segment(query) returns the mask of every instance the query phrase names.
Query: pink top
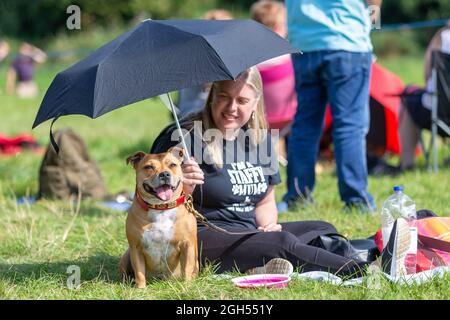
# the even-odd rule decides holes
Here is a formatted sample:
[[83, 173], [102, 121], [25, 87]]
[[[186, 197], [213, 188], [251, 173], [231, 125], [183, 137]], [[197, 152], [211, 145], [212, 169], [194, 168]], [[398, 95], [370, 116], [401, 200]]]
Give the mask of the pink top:
[[297, 98], [295, 90], [295, 82], [294, 71], [290, 55], [286, 55], [266, 61], [257, 66], [262, 78], [263, 85], [265, 109], [267, 120], [271, 129], [281, 129], [287, 125], [293, 120], [297, 107]]

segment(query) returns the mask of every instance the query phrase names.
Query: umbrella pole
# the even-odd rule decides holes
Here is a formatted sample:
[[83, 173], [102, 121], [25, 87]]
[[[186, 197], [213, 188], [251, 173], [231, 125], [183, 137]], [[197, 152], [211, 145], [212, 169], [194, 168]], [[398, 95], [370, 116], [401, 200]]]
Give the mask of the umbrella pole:
[[182, 145], [184, 150], [185, 150], [184, 155], [184, 161], [188, 161], [190, 158], [189, 150], [188, 149], [186, 145], [186, 144], [178, 118], [176, 110], [169, 93], [167, 93], [167, 95], [169, 102], [172, 114], [173, 114], [177, 128], [179, 131], [181, 138]]

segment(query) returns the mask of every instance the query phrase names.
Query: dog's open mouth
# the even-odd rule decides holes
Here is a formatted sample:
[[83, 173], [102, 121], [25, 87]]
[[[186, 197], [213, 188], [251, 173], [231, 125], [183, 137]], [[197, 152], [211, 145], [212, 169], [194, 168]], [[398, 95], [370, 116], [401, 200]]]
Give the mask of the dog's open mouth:
[[170, 200], [173, 196], [174, 191], [176, 190], [179, 184], [179, 181], [176, 186], [172, 186], [168, 184], [165, 184], [158, 187], [154, 188], [145, 183], [143, 183], [143, 187], [146, 192], [155, 196], [161, 200], [166, 201]]

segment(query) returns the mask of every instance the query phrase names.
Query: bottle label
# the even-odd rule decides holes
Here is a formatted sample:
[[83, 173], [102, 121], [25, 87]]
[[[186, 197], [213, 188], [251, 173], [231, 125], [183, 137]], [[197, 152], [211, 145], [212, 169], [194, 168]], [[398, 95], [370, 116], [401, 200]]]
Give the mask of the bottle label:
[[417, 227], [409, 227], [410, 231], [411, 239], [409, 248], [406, 254], [405, 261], [405, 269], [407, 274], [414, 274], [416, 273], [417, 253]]
[[417, 248], [418, 236], [418, 232], [417, 227], [411, 227], [409, 228], [410, 230], [411, 240], [409, 250], [408, 248], [407, 254], [417, 254]]
[[382, 232], [383, 248], [385, 248], [386, 247], [390, 237], [390, 234], [392, 230], [392, 225], [390, 225], [382, 228]]

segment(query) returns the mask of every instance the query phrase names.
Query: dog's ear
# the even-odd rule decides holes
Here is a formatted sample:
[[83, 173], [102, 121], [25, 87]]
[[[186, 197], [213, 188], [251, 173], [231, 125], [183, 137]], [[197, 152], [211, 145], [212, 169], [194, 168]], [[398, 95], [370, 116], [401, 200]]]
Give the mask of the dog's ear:
[[168, 150], [168, 153], [170, 153], [176, 158], [181, 162], [179, 163], [183, 163], [184, 159], [184, 150], [182, 148], [178, 147], [173, 147]]
[[126, 164], [132, 163], [133, 167], [137, 167], [135, 166], [144, 158], [146, 154], [144, 152], [140, 151], [134, 154], [135, 155], [129, 156], [126, 160]]

